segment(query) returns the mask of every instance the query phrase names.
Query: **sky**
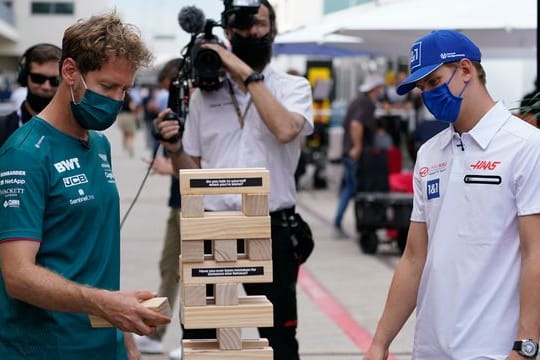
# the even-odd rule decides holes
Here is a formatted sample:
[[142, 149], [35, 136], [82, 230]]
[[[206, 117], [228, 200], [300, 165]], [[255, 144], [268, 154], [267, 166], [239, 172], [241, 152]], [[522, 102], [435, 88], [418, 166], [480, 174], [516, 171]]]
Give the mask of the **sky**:
[[[162, 0], [158, 1], [138, 0], [107, 0], [110, 7], [115, 8], [124, 21], [136, 25], [140, 30], [148, 46], [153, 52], [156, 58], [156, 64], [158, 64], [180, 55], [182, 48], [189, 42], [190, 36], [180, 28], [178, 21], [178, 14], [182, 7], [187, 6], [195, 6], [203, 11], [206, 17], [219, 21], [221, 13], [224, 7], [222, 0]], [[216, 29], [215, 34], [221, 38], [224, 34]]]

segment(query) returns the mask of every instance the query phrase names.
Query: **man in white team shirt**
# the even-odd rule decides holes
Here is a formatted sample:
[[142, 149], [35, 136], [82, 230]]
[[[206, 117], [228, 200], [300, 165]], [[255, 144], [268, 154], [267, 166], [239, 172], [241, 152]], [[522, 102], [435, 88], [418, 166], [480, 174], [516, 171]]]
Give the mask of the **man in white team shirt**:
[[401, 83], [397, 90], [401, 95], [418, 86], [426, 106], [437, 119], [449, 122], [450, 126], [424, 144], [419, 150], [414, 172], [414, 203], [406, 250], [393, 278], [386, 305], [371, 346], [364, 359], [374, 360], [387, 359], [390, 344], [416, 306], [416, 328], [413, 349], [413, 359], [432, 360], [454, 359], [461, 360], [536, 358], [540, 326], [540, 180], [540, 132], [511, 114], [501, 102], [495, 102], [486, 90], [480, 50], [470, 39], [455, 31], [441, 30], [430, 33], [413, 43], [411, 50], [410, 76]]

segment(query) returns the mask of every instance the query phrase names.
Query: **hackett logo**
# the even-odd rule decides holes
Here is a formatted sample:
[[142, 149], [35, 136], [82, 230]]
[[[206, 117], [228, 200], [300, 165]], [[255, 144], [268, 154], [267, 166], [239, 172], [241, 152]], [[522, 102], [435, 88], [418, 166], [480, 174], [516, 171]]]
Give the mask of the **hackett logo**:
[[54, 166], [59, 173], [63, 173], [63, 172], [76, 169], [76, 168], [79, 169], [80, 167], [78, 158], [70, 158], [72, 159], [63, 160], [54, 164]]
[[471, 164], [470, 167], [475, 170], [491, 170], [489, 171], [495, 170], [497, 166], [501, 164], [501, 162], [499, 161], [490, 161], [480, 160], [475, 163], [476, 164]]

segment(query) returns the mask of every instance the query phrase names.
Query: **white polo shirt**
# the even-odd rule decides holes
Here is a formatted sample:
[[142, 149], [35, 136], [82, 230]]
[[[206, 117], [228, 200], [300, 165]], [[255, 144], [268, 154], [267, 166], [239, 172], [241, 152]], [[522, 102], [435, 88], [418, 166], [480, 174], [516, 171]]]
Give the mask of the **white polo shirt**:
[[459, 360], [506, 359], [516, 338], [519, 307], [520, 247], [518, 229], [518, 216], [540, 213], [540, 131], [514, 116], [501, 103], [497, 103], [470, 132], [461, 134], [462, 151], [459, 136], [451, 126], [431, 139], [419, 150], [414, 175], [414, 203], [411, 221], [426, 223], [428, 234], [428, 251], [417, 300], [417, 318], [413, 354], [413, 358], [419, 360], [454, 359]]
[[[238, 102], [241, 115], [245, 113], [244, 128], [241, 127], [227, 83], [218, 91], [206, 92], [198, 90], [193, 94], [190, 103], [190, 110], [183, 137], [184, 150], [187, 154], [201, 158], [201, 167], [205, 169], [212, 168], [243, 168], [262, 167], [270, 170], [270, 186], [269, 203], [270, 211], [281, 210], [295, 205], [296, 199], [294, 176], [300, 153], [300, 136], [286, 144], [280, 143], [267, 127], [259, 115], [249, 93], [243, 93], [231, 79], [235, 97]], [[310, 83], [304, 78], [276, 71], [267, 66], [263, 73], [265, 77], [264, 82], [268, 89], [287, 110], [298, 113], [306, 119], [302, 134], [307, 135], [313, 131], [312, 99]], [[224, 195], [222, 196], [205, 196], [205, 209], [210, 210], [240, 210], [242, 198], [238, 195]]]

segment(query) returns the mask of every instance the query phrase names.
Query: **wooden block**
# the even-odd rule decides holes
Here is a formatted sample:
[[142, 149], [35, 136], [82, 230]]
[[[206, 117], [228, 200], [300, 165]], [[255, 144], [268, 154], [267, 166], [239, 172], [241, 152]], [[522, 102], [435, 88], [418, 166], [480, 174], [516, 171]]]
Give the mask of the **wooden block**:
[[237, 240], [235, 239], [233, 240], [214, 240], [214, 257], [215, 261], [220, 262], [236, 261], [238, 259], [237, 246]]
[[272, 260], [272, 241], [269, 237], [268, 239], [245, 239], [247, 250], [247, 255], [248, 259], [253, 260]]
[[232, 169], [184, 169], [180, 170], [180, 190], [182, 195], [221, 194], [263, 193], [268, 193], [270, 189], [269, 180], [269, 174], [268, 170], [260, 168], [244, 168]]
[[242, 194], [242, 210], [244, 215], [249, 216], [263, 216], [269, 214], [269, 204], [268, 195], [264, 194]]
[[182, 294], [182, 304], [185, 306], [203, 306], [207, 304], [206, 293], [206, 284], [198, 285], [188, 285], [182, 284], [181, 288]]
[[224, 351], [219, 349], [217, 340], [212, 339], [208, 340], [182, 340], [183, 354], [183, 360], [273, 360], [273, 352], [272, 348], [268, 346], [268, 341], [265, 339], [243, 340], [242, 343], [242, 350], [230, 350]]
[[[142, 305], [152, 310], [160, 313], [165, 316], [170, 317], [171, 313], [170, 306], [166, 297], [158, 297], [150, 299], [145, 301], [141, 302]], [[93, 315], [89, 315], [91, 327], [96, 328], [113, 327], [113, 325], [104, 319], [100, 317]]]
[[203, 203], [204, 195], [181, 195], [181, 217], [202, 217], [204, 214], [204, 201]]
[[193, 240], [189, 241], [181, 241], [181, 246], [182, 262], [193, 262], [198, 263], [204, 261], [204, 240]]
[[[216, 339], [183, 339], [182, 344], [183, 348], [194, 349], [194, 350], [201, 349], [218, 349], [218, 344]], [[265, 338], [258, 339], [242, 339], [242, 349], [261, 349], [269, 346], [269, 341]]]
[[214, 296], [215, 300], [215, 305], [221, 306], [232, 305], [238, 305], [239, 303], [238, 290], [238, 286], [237, 282], [232, 284], [215, 284], [215, 292]]
[[206, 239], [217, 240], [239, 239], [252, 238], [271, 238], [270, 223], [270, 216], [262, 216], [250, 217], [243, 215], [238, 215], [238, 212], [206, 212], [203, 218], [181, 218], [180, 232], [182, 241], [189, 240], [202, 240]]
[[272, 282], [272, 276], [273, 272], [272, 265], [272, 261], [268, 260], [262, 261], [254, 261], [242, 259], [235, 262], [217, 262], [214, 260], [205, 260], [201, 263], [190, 263], [182, 262], [181, 271], [181, 277], [184, 284], [212, 284], [235, 283], [257, 283]]
[[233, 306], [221, 306], [213, 305], [186, 307], [181, 305], [181, 318], [185, 328], [190, 329], [224, 328], [235, 327], [273, 327], [273, 305], [263, 296], [247, 296], [243, 297], [239, 297], [239, 305]]
[[217, 338], [220, 350], [237, 350], [242, 349], [242, 328], [217, 328]]

